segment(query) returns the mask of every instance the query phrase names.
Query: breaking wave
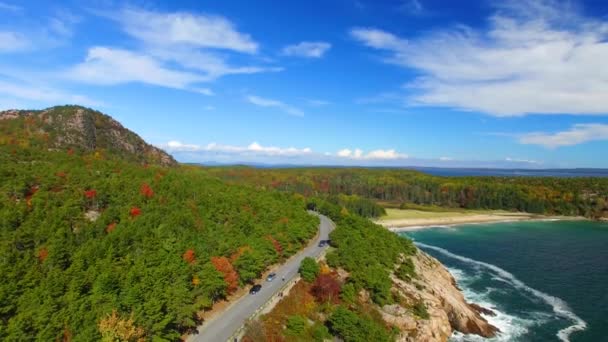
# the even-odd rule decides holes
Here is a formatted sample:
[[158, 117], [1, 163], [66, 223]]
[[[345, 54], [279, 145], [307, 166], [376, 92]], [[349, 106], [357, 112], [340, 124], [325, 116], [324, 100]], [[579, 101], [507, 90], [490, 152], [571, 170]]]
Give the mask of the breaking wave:
[[[556, 335], [561, 341], [569, 342], [569, 336], [576, 331], [584, 331], [587, 327], [587, 323], [573, 312], [565, 301], [559, 298], [535, 289], [527, 285], [509, 272], [495, 265], [473, 259], [463, 256], [455, 254], [443, 248], [425, 244], [420, 242], [414, 242], [420, 247], [438, 252], [450, 258], [488, 270], [492, 272], [494, 279], [508, 283], [521, 291], [525, 291], [549, 305], [557, 316], [571, 321], [572, 325], [558, 331]], [[494, 317], [488, 316], [484, 316], [489, 322], [501, 330], [501, 337], [497, 338], [496, 341], [502, 341], [504, 337], [506, 341], [523, 334], [527, 331], [527, 327], [539, 323], [533, 321], [509, 315], [496, 310], [492, 303], [484, 302], [487, 297], [483, 294], [477, 294], [465, 289], [465, 296], [477, 304], [488, 307], [495, 311], [497, 315]], [[450, 270], [458, 280], [464, 280], [464, 272], [460, 270]], [[461, 334], [455, 334], [452, 340], [461, 341], [465, 340], [465, 336]], [[476, 340], [466, 335], [466, 341]], [[479, 339], [480, 342], [485, 339]]]

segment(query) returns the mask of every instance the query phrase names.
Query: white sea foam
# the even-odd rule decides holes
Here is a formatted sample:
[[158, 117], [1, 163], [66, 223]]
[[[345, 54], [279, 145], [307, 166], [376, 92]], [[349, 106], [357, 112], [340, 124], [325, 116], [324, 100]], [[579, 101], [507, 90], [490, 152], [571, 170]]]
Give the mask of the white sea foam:
[[[463, 262], [485, 268], [492, 271], [501, 278], [508, 281], [512, 285], [518, 289], [525, 291], [542, 300], [553, 308], [553, 312], [558, 316], [570, 320], [573, 324], [557, 332], [557, 337], [562, 341], [569, 342], [569, 336], [576, 331], [584, 331], [587, 327], [587, 323], [573, 312], [565, 301], [559, 298], [535, 289], [527, 285], [509, 272], [495, 265], [475, 260], [470, 258], [455, 254], [445, 249], [419, 242], [414, 242], [419, 246], [428, 249], [434, 250], [446, 256]], [[496, 322], [498, 329], [507, 317], [502, 317], [503, 322]], [[492, 323], [492, 317], [485, 317]], [[497, 313], [496, 319], [497, 321], [499, 316]], [[456, 340], [458, 340], [458, 336], [455, 336]]]
[[492, 310], [496, 316], [481, 314], [489, 323], [498, 328], [500, 332], [496, 337], [489, 339], [476, 335], [467, 335], [457, 332], [454, 333], [450, 340], [454, 342], [485, 342], [489, 341], [496, 342], [510, 342], [527, 333], [530, 326], [540, 324], [546, 320], [542, 319], [536, 319], [532, 320], [523, 318], [508, 314], [500, 310], [495, 303], [491, 301], [490, 296], [492, 293], [500, 290], [495, 288], [491, 287], [482, 292], [471, 291], [468, 287], [469, 284], [473, 283], [481, 277], [478, 271], [473, 275], [460, 269], [450, 267], [448, 269], [462, 287], [462, 292], [467, 301]]

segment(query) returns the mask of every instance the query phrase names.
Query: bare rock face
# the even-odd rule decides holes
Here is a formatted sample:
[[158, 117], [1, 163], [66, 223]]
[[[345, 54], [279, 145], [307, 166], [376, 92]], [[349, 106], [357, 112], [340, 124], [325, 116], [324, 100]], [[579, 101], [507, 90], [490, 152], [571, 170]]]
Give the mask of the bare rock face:
[[[394, 286], [393, 290], [402, 297], [406, 305], [394, 305], [382, 307], [381, 314], [386, 322], [400, 328], [401, 334], [397, 341], [434, 341], [447, 341], [455, 330], [467, 334], [474, 334], [486, 337], [493, 337], [499, 330], [487, 322], [480, 314], [493, 315], [493, 311], [466, 302], [454, 279], [444, 266], [436, 260], [422, 251], [418, 251], [417, 255], [412, 258], [416, 269], [417, 277], [408, 282], [393, 278]], [[411, 310], [404, 307], [411, 307], [416, 303], [425, 303], [429, 318], [425, 319], [414, 315]]]

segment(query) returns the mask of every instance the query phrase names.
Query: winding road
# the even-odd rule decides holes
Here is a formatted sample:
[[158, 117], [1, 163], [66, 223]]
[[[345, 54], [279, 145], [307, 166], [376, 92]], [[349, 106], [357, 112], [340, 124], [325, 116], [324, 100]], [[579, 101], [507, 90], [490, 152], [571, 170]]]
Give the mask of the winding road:
[[[320, 219], [319, 234], [317, 240], [307, 246], [303, 251], [291, 258], [284, 264], [279, 267], [275, 272], [277, 276], [275, 280], [271, 282], [264, 280], [259, 283], [262, 285], [261, 291], [254, 295], [246, 294], [228, 307], [225, 311], [221, 313], [197, 328], [198, 334], [190, 335], [186, 342], [225, 342], [263, 305], [273, 297], [282, 287], [287, 282], [297, 276], [300, 263], [305, 257], [317, 257], [328, 247], [319, 247], [318, 245], [321, 240], [329, 240], [328, 235], [334, 227], [333, 222], [328, 218], [322, 215], [316, 214]], [[285, 281], [281, 281], [281, 277], [285, 277]]]

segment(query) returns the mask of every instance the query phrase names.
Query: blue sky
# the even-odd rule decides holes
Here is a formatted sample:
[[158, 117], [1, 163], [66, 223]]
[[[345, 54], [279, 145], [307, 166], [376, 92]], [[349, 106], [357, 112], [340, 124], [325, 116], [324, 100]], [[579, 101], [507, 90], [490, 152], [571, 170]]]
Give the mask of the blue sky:
[[245, 162], [340, 165], [518, 167], [608, 167], [608, 25], [608, 4], [604, 1], [478, 1], [401, 0], [389, 1], [353, 0], [326, 0], [298, 2], [256, 1], [129, 1], [22, 1], [0, 0], [0, 108], [44, 108], [59, 104], [81, 104], [108, 113], [152, 143], [173, 153], [181, 162]]

